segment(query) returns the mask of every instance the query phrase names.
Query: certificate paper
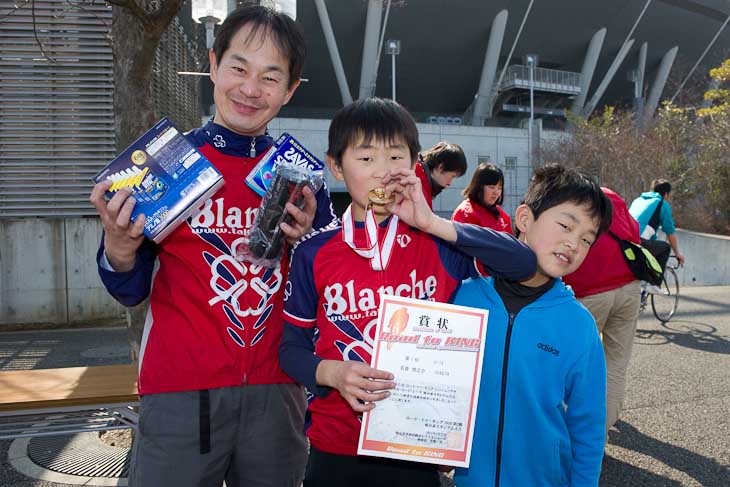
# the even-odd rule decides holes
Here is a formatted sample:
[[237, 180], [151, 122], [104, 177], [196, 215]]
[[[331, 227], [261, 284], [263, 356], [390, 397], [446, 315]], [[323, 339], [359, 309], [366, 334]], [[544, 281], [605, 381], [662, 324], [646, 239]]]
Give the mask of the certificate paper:
[[358, 450], [359, 454], [446, 465], [468, 467], [478, 398], [488, 314], [486, 310], [387, 295], [381, 297], [371, 367], [394, 373], [396, 385], [388, 398], [378, 402], [375, 409], [363, 415]]

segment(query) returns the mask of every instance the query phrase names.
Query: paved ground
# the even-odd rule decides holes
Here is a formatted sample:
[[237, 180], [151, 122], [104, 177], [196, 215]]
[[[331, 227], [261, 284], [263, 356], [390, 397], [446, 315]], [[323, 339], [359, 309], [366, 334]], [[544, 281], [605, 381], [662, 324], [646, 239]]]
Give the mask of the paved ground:
[[[696, 287], [683, 289], [679, 312], [669, 324], [663, 326], [646, 311], [639, 322], [630, 372], [628, 395], [622, 420], [610, 433], [600, 487], [628, 486], [645, 487], [708, 486], [715, 487], [730, 486], [730, 287]], [[122, 328], [80, 330], [0, 333], [0, 370], [123, 363], [127, 361], [126, 332]], [[30, 479], [14, 471], [6, 461], [9, 442], [0, 442], [0, 487], [60, 487], [66, 485]]]
[[704, 486], [721, 487], [730, 486], [730, 287], [696, 287], [683, 289], [678, 313], [668, 324], [662, 325], [648, 312], [644, 313], [637, 329], [624, 413], [618, 427], [609, 433], [609, 443], [604, 461], [601, 486]]

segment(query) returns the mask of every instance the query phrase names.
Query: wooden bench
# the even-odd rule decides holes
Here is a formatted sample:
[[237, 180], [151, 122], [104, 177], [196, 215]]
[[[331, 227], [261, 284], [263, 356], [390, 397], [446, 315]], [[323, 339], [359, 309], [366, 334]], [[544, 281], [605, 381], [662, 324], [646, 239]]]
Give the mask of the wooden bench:
[[137, 389], [137, 370], [135, 365], [101, 366], [13, 371], [0, 371], [0, 439], [74, 433], [136, 427], [138, 417], [134, 408], [139, 404]]

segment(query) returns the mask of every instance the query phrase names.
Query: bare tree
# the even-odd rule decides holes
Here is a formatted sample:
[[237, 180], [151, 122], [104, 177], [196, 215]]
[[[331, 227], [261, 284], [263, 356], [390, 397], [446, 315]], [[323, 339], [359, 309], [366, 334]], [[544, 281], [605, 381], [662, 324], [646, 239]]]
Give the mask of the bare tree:
[[114, 101], [117, 150], [123, 149], [152, 126], [157, 120], [153, 99], [152, 84], [154, 59], [161, 37], [181, 8], [183, 0], [105, 0], [113, 6], [113, 17], [112, 30], [114, 63], [115, 97]]
[[[116, 147], [119, 152], [139, 137], [157, 121], [158, 116], [155, 109], [153, 94], [153, 65], [161, 37], [181, 8], [183, 0], [106, 0], [113, 8], [112, 38], [115, 88], [114, 103], [116, 138]], [[127, 310], [127, 321], [133, 360], [138, 360], [148, 301], [146, 299], [142, 304]]]
[[662, 106], [649, 126], [638, 128], [633, 112], [608, 107], [587, 121], [576, 119], [566, 136], [543, 148], [541, 158], [546, 162], [557, 162], [569, 167], [577, 167], [599, 178], [600, 183], [615, 190], [629, 203], [642, 192], [649, 190], [652, 179], [663, 177], [672, 181], [672, 208], [677, 224], [686, 229], [707, 232], [730, 234], [730, 167], [730, 92], [721, 85], [730, 81], [730, 59], [711, 74], [718, 80], [719, 88], [708, 92], [704, 97], [713, 101], [714, 105], [709, 108]]

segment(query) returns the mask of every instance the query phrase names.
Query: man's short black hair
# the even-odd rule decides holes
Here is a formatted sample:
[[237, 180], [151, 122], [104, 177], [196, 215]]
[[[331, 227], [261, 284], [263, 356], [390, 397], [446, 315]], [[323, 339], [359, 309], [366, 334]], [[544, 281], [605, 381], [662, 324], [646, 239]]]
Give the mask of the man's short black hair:
[[434, 146], [422, 152], [421, 156], [426, 165], [432, 170], [440, 166], [442, 171], [455, 172], [461, 177], [466, 173], [467, 167], [467, 160], [462, 148], [459, 145], [450, 143], [446, 141], [441, 141]]
[[231, 41], [238, 31], [246, 25], [251, 24], [251, 31], [246, 41], [247, 43], [255, 40], [261, 35], [270, 35], [276, 44], [279, 51], [288, 61], [289, 74], [288, 87], [290, 88], [301, 77], [306, 54], [306, 47], [303, 32], [300, 25], [287, 15], [266, 7], [250, 4], [243, 4], [229, 14], [217, 32], [213, 47], [216, 63], [220, 64], [223, 56], [230, 46]]
[[565, 168], [557, 164], [550, 164], [543, 167], [536, 169], [531, 179], [523, 201], [531, 210], [535, 219], [546, 210], [567, 202], [586, 207], [590, 215], [598, 221], [597, 235], [601, 235], [610, 227], [612, 220], [612, 205], [608, 197], [604, 194], [599, 185], [592, 177], [575, 170]]
[[416, 160], [420, 147], [416, 124], [410, 113], [394, 100], [372, 97], [365, 99], [358, 100], [338, 110], [331, 123], [329, 131], [327, 155], [333, 158], [336, 164], [340, 165], [345, 151], [348, 147], [352, 147], [361, 140], [367, 143], [374, 141], [381, 141], [385, 143], [390, 143], [402, 140], [409, 148], [412, 162]]
[[[480, 163], [477, 167], [468, 186], [463, 190], [462, 194], [472, 200], [477, 202], [482, 206], [487, 206], [484, 200], [483, 186], [500, 184], [504, 189], [504, 176], [502, 170], [496, 165], [489, 163]], [[501, 205], [503, 201], [503, 192], [494, 204]]]
[[663, 198], [667, 196], [671, 191], [672, 187], [670, 182], [665, 179], [661, 178], [655, 180], [651, 182], [652, 191], [659, 193]]

